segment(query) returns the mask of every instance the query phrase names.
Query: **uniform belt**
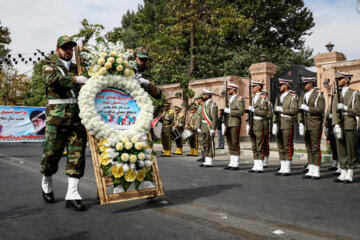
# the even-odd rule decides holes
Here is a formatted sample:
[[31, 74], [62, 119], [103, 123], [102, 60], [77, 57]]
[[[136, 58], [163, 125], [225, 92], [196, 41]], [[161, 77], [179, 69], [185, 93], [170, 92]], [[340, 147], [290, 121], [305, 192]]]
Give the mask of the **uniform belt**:
[[48, 105], [64, 104], [76, 104], [78, 102], [77, 99], [70, 98], [68, 99], [48, 99]]
[[292, 116], [281, 113], [280, 116], [283, 117], [288, 118], [292, 118]]
[[257, 116], [253, 116], [253, 119], [256, 120], [263, 120], [263, 117]]
[[342, 112], [342, 116], [343, 115], [345, 116], [349, 114], [346, 112]]

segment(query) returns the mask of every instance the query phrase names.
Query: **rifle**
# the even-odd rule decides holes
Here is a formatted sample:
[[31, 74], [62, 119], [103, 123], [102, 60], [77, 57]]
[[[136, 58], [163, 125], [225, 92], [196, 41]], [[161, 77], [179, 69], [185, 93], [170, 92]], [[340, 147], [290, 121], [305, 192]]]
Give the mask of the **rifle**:
[[[301, 109], [298, 109], [298, 113], [300, 113], [302, 117], [303, 121], [304, 129], [304, 133], [307, 128], [306, 126], [307, 122], [307, 118], [305, 113], [306, 112]], [[305, 97], [304, 86], [302, 85], [301, 89], [301, 93], [300, 102], [299, 100], [300, 105], [303, 104], [305, 104]], [[298, 72], [299, 79], [301, 80], [301, 85], [302, 83], [300, 72]]]
[[[225, 108], [230, 107], [229, 105], [228, 92], [228, 81], [226, 80], [225, 79], [226, 83], [225, 96]], [[226, 134], [226, 132], [228, 124], [229, 115], [228, 114], [224, 112], [224, 117], [225, 127], [224, 134]]]
[[[277, 133], [280, 128], [280, 113], [279, 111], [275, 111], [275, 116], [276, 114], [275, 120], [277, 127]], [[278, 107], [280, 103], [280, 94], [278, 91], [276, 99], [277, 105]]]
[[[244, 112], [247, 112], [248, 116], [248, 123], [250, 128], [249, 131], [249, 135], [252, 134], [253, 134], [253, 112], [251, 111], [247, 110]], [[251, 81], [251, 76], [250, 74], [249, 85], [249, 106], [252, 106], [252, 89], [251, 84], [252, 86]]]
[[[337, 112], [339, 119], [340, 124], [339, 124], [341, 129], [345, 129], [343, 128], [344, 122], [343, 116], [342, 109], [337, 109]], [[341, 94], [340, 89], [338, 83], [338, 82], [335, 77], [336, 86], [337, 96], [337, 100], [338, 104], [343, 102], [340, 101], [341, 98], [340, 95]], [[342, 140], [342, 135], [341, 138]], [[337, 106], [335, 107], [337, 108]]]

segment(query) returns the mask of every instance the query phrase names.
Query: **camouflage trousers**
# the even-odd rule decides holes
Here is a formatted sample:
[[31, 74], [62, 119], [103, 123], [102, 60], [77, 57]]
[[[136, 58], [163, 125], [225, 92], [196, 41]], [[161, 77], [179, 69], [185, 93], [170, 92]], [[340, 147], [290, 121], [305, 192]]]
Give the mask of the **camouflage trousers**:
[[76, 125], [58, 125], [46, 124], [45, 135], [45, 141], [43, 145], [43, 153], [41, 163], [41, 173], [46, 176], [50, 176], [56, 173], [58, 169], [58, 164], [62, 156], [65, 146], [67, 151], [66, 175], [76, 178], [80, 178], [84, 175], [85, 161], [85, 153], [87, 138], [86, 131], [83, 125], [80, 124]]

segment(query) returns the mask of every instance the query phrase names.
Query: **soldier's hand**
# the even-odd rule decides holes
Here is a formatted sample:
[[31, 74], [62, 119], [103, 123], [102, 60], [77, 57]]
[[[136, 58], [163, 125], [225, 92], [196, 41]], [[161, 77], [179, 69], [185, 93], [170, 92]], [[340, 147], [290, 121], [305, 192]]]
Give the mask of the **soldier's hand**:
[[225, 108], [224, 111], [225, 113], [230, 114], [230, 108]]
[[149, 85], [150, 81], [144, 78], [140, 77], [139, 78], [135, 78], [140, 85], [143, 85], [141, 84], [145, 85]]
[[337, 123], [334, 128], [334, 132], [335, 136], [339, 139], [341, 139], [341, 129], [339, 125]]
[[214, 136], [215, 132], [215, 130], [210, 130], [210, 136]]
[[88, 79], [89, 78], [87, 78], [83, 76], [76, 76], [75, 78], [75, 82], [79, 84], [85, 84]]
[[305, 111], [309, 111], [309, 107], [305, 104], [301, 104], [300, 110], [301, 109]]
[[277, 106], [275, 109], [276, 112], [283, 112], [283, 108], [281, 106]]

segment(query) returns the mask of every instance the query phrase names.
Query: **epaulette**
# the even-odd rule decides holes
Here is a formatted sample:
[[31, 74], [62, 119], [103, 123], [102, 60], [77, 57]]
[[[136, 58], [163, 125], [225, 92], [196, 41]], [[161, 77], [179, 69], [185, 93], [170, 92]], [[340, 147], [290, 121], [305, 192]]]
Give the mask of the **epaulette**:
[[174, 110], [172, 109], [170, 109], [169, 113], [172, 114], [174, 114]]
[[54, 67], [53, 67], [49, 65], [44, 65], [42, 68], [43, 73], [50, 73], [54, 71]]
[[183, 117], [185, 115], [183, 113], [179, 113], [179, 117]]

